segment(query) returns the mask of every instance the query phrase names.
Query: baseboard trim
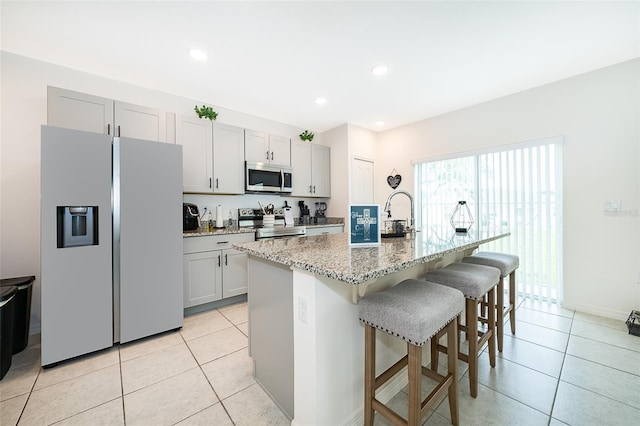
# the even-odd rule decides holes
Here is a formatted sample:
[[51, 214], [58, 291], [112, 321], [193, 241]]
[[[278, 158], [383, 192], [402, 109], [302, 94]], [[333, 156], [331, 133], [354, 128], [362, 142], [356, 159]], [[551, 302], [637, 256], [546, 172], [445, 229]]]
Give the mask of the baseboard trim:
[[626, 312], [622, 312], [618, 310], [610, 309], [605, 309], [600, 307], [578, 303], [574, 303], [565, 299], [561, 304], [562, 308], [600, 316], [609, 318], [617, 320], [626, 321], [629, 315], [630, 311]]

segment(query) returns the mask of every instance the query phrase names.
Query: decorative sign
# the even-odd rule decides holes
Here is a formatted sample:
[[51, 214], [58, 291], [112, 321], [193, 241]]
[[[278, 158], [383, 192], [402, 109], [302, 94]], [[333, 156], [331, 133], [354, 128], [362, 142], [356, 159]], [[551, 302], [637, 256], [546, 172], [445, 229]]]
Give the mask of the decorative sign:
[[387, 177], [387, 182], [389, 186], [393, 189], [397, 188], [401, 182], [401, 174], [400, 176], [394, 168], [391, 173], [392, 174]]
[[369, 205], [355, 204], [349, 206], [349, 227], [350, 229], [349, 244], [362, 246], [371, 245], [378, 245], [381, 241], [381, 228], [382, 224], [380, 218], [380, 212], [379, 205]]

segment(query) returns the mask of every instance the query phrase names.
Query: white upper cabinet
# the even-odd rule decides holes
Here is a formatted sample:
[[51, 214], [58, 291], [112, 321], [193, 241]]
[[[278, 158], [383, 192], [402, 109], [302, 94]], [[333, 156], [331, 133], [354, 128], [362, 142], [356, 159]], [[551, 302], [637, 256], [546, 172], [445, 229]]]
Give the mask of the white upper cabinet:
[[291, 166], [290, 139], [285, 137], [273, 135], [269, 135], [270, 164], [275, 165]]
[[207, 119], [179, 115], [176, 121], [176, 143], [183, 145], [183, 176], [184, 192], [201, 193], [232, 194], [244, 194], [244, 141], [242, 128], [212, 122]]
[[243, 128], [216, 123], [213, 126], [213, 192], [223, 194], [244, 194], [244, 133]]
[[274, 165], [278, 165], [290, 167], [291, 165], [290, 139], [284, 137], [247, 129], [245, 132], [245, 158], [248, 163], [265, 163]]
[[114, 134], [113, 126], [114, 116], [114, 101], [112, 100], [90, 95], [49, 86], [47, 96], [47, 124], [51, 126], [112, 135]]
[[331, 197], [331, 170], [330, 168], [331, 156], [329, 147], [317, 144], [312, 144], [311, 163], [313, 196], [318, 197]]
[[322, 145], [314, 144], [306, 142], [291, 141], [291, 158], [293, 173], [293, 181], [292, 196], [315, 197], [322, 197], [327, 198], [331, 196], [330, 179], [330, 148]]
[[116, 127], [115, 136], [163, 142], [167, 142], [167, 135], [166, 112], [156, 109], [115, 101], [114, 108], [114, 122]]
[[173, 130], [174, 114], [156, 109], [131, 104], [49, 86], [47, 99], [48, 125], [111, 135], [163, 142], [175, 142], [175, 137]]
[[183, 192], [208, 193], [213, 192], [213, 140], [212, 121], [205, 119], [200, 119], [196, 117], [178, 115], [176, 122], [176, 142], [182, 146], [183, 164]]

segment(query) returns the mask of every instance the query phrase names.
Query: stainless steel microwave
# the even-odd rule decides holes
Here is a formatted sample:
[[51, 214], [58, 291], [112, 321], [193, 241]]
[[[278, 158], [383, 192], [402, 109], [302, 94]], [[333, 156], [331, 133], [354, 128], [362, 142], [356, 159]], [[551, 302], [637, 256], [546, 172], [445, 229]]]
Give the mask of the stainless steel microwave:
[[292, 192], [292, 168], [283, 166], [275, 166], [263, 163], [246, 163], [245, 188], [246, 192], [290, 193]]

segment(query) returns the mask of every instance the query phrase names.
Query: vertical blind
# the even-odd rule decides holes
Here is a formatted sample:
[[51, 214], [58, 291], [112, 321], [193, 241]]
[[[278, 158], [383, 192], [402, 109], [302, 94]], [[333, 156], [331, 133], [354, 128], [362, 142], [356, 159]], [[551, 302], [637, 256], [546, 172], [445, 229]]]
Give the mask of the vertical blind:
[[496, 151], [416, 163], [415, 168], [418, 227], [445, 241], [452, 233], [450, 222], [451, 215], [460, 199], [466, 201], [474, 216], [474, 226], [512, 232], [511, 236], [485, 244], [480, 249], [486, 251], [496, 251], [519, 255], [520, 265], [517, 274], [518, 292], [523, 296], [548, 301], [562, 301], [562, 177], [561, 138], [557, 137], [512, 146]]

